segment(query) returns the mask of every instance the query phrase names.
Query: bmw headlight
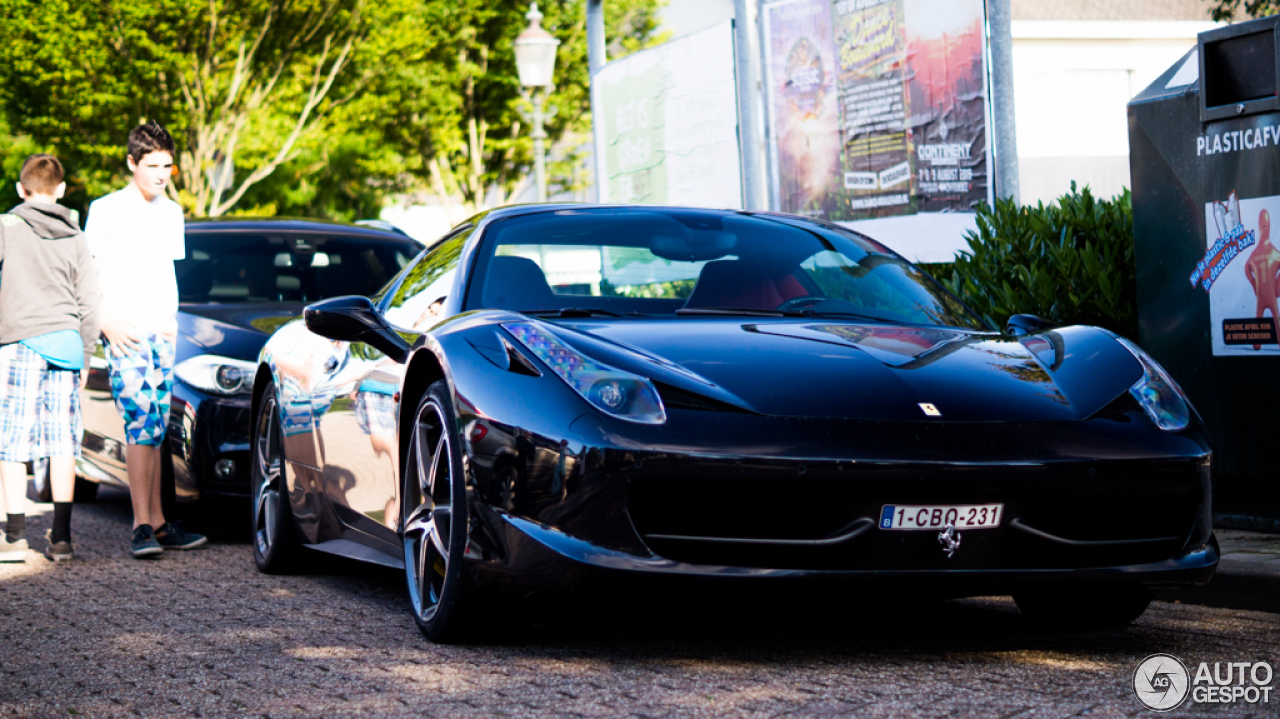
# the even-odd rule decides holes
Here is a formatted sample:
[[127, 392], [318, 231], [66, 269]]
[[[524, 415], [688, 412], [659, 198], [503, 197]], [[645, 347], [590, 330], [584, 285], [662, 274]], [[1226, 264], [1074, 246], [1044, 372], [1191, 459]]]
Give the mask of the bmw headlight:
[[1182, 390], [1161, 366], [1143, 350], [1133, 343], [1121, 337], [1115, 338], [1128, 349], [1139, 361], [1143, 368], [1143, 377], [1129, 389], [1129, 393], [1134, 397], [1147, 415], [1160, 429], [1168, 431], [1178, 431], [1183, 429], [1190, 423], [1191, 407]]
[[588, 402], [605, 413], [623, 420], [647, 424], [660, 424], [666, 421], [665, 410], [653, 384], [646, 378], [596, 362], [575, 351], [550, 333], [532, 323], [511, 323], [501, 325]]
[[174, 367], [174, 373], [179, 379], [196, 388], [213, 394], [228, 395], [247, 394], [251, 392], [257, 368], [255, 363], [212, 355], [201, 355], [185, 360]]

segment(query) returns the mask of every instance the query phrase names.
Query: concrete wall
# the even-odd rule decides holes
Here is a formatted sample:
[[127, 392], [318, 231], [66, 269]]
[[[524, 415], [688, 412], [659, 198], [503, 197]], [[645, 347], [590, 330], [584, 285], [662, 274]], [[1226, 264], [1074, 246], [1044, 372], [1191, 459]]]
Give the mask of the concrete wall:
[[1020, 191], [1023, 204], [1046, 203], [1069, 190], [1072, 179], [1082, 186], [1088, 184], [1098, 196], [1111, 196], [1129, 185], [1127, 102], [1196, 44], [1196, 34], [1216, 26], [1208, 22], [1180, 21], [1013, 21], [1012, 26], [1018, 149], [1020, 162]]

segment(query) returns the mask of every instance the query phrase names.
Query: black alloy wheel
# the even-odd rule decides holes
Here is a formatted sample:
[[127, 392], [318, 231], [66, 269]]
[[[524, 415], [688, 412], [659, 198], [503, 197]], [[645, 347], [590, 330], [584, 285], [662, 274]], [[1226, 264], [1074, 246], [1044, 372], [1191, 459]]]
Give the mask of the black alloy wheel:
[[416, 410], [403, 481], [401, 521], [405, 571], [412, 611], [422, 633], [433, 642], [451, 643], [465, 640], [473, 635], [474, 626], [471, 618], [479, 593], [462, 562], [467, 536], [468, 510], [455, 417], [447, 385], [443, 380], [431, 386]]
[[1154, 597], [1154, 591], [1140, 585], [1119, 583], [1085, 583], [1068, 587], [1050, 585], [1025, 588], [1013, 595], [1020, 612], [1034, 623], [1048, 627], [1070, 629], [1112, 628], [1127, 625], [1143, 614]]
[[301, 547], [289, 503], [287, 485], [283, 474], [284, 456], [274, 385], [269, 383], [264, 391], [251, 449], [251, 480], [253, 491], [252, 509], [254, 558], [259, 570], [268, 574], [284, 573], [299, 569]]

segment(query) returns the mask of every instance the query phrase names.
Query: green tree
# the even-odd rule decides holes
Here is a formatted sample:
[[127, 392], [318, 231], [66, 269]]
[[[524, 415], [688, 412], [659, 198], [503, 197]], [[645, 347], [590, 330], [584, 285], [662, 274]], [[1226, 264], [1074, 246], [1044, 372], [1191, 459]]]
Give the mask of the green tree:
[[184, 205], [195, 216], [225, 215], [279, 168], [303, 157], [309, 150], [332, 147], [377, 100], [364, 92], [387, 67], [386, 59], [415, 46], [434, 44], [418, 0], [160, 0], [144, 3], [111, 0], [78, 4], [67, 0], [0, 0], [0, 60], [6, 69], [0, 76], [0, 90], [13, 131], [52, 147], [75, 170], [78, 183], [93, 196], [118, 185], [123, 169], [122, 141], [130, 128], [145, 118], [166, 123], [179, 142], [177, 190]]
[[[384, 77], [380, 92], [390, 98], [383, 124], [387, 138], [398, 147], [412, 170], [445, 207], [453, 208], [455, 222], [489, 206], [503, 204], [526, 185], [532, 160], [532, 143], [523, 113], [531, 108], [520, 89], [514, 59], [514, 40], [527, 25], [528, 4], [522, 0], [454, 0], [443, 13], [438, 3], [431, 5], [431, 23], [439, 32], [441, 43], [423, 49], [421, 55], [397, 64], [395, 72]], [[549, 173], [562, 188], [572, 181], [571, 167], [578, 158], [569, 150], [589, 137], [590, 109], [584, 0], [550, 0], [537, 6], [544, 15], [542, 25], [561, 41], [557, 55], [554, 90], [546, 103], [559, 111], [545, 125], [552, 144], [560, 143], [561, 161], [552, 165]], [[660, 0], [610, 0], [604, 4], [610, 59], [662, 42], [658, 29]]]

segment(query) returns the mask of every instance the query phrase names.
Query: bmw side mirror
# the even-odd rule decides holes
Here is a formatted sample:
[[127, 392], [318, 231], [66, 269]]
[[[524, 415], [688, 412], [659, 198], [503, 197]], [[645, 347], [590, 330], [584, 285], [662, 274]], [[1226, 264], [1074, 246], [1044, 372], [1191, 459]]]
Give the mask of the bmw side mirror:
[[1017, 337], [1037, 333], [1057, 328], [1057, 324], [1049, 320], [1034, 315], [1024, 314], [1015, 314], [1008, 319], [1005, 330], [1006, 334]]
[[308, 330], [317, 335], [333, 340], [366, 343], [400, 363], [407, 359], [410, 346], [385, 320], [366, 296], [347, 296], [324, 300], [304, 307], [304, 321]]

